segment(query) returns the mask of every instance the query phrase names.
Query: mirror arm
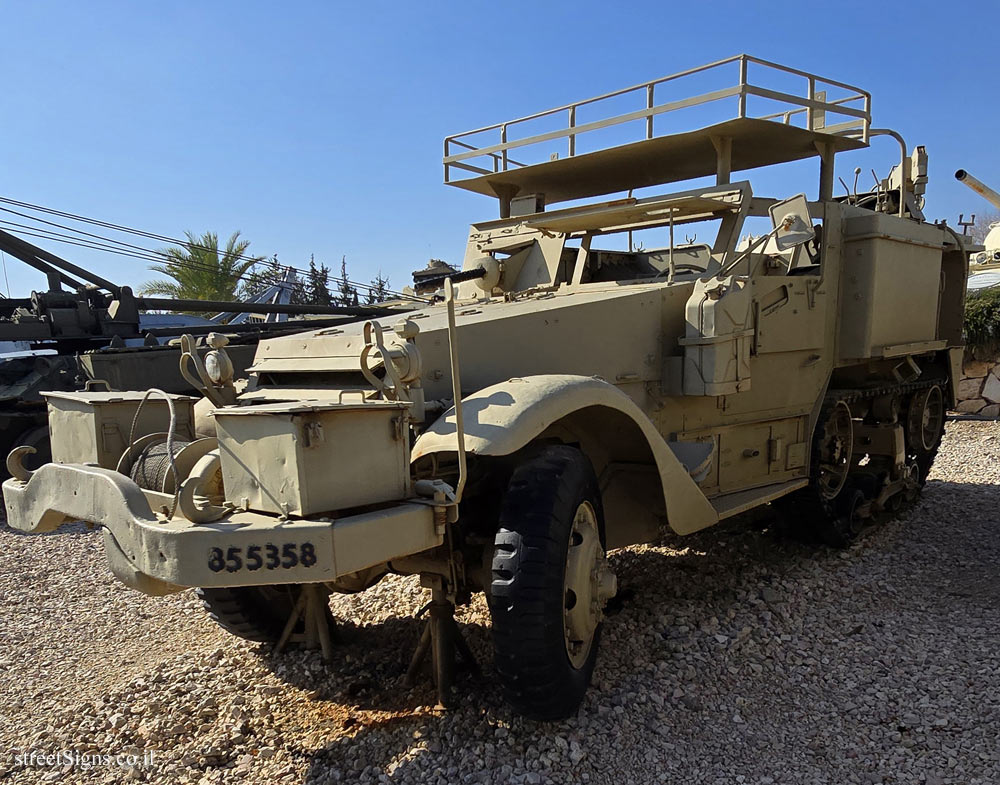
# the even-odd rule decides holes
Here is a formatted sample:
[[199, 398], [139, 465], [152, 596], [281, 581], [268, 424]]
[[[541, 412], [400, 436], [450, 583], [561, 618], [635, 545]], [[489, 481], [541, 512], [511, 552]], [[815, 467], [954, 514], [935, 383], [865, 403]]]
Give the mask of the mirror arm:
[[771, 237], [776, 236], [777, 232], [781, 229], [782, 225], [781, 224], [762, 236], [755, 241], [739, 256], [731, 262], [723, 265], [718, 274], [720, 276], [726, 274], [729, 270], [740, 262], [755, 250], [762, 244], [769, 240]]

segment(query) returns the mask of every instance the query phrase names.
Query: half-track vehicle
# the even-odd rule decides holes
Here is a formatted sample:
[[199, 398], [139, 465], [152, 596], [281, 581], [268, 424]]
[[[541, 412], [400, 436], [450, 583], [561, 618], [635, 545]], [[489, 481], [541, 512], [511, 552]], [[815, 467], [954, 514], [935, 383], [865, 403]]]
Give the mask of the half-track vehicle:
[[[445, 139], [445, 182], [498, 199], [501, 217], [471, 225], [462, 271], [423, 285], [445, 297], [401, 318], [370, 319], [260, 343], [246, 392], [236, 396], [224, 371], [224, 349], [204, 358], [212, 415], [197, 422], [191, 397], [76, 393], [49, 396], [54, 462], [32, 472], [21, 464], [28, 447], [11, 452], [4, 492], [8, 523], [22, 531], [52, 531], [65, 521], [84, 520], [102, 527], [110, 569], [124, 584], [153, 595], [195, 587], [216, 619], [235, 634], [257, 641], [302, 641], [332, 655], [326, 593], [363, 591], [388, 573], [417, 574], [430, 591], [429, 618], [407, 676], [413, 678], [428, 651], [441, 703], [450, 699], [456, 656], [470, 657], [453, 617], [454, 605], [485, 591], [491, 608], [496, 672], [512, 706], [543, 720], [573, 713], [584, 696], [595, 664], [605, 605], [617, 592], [608, 551], [658, 539], [662, 525], [683, 536], [772, 501], [832, 544], [848, 543], [868, 522], [914, 499], [928, 476], [960, 370], [967, 253], [952, 229], [925, 221], [926, 153], [908, 150], [900, 135], [872, 127], [870, 94], [848, 85], [742, 55], [636, 87]], [[836, 155], [865, 148], [880, 134], [897, 139], [900, 163], [877, 194], [834, 196]], [[812, 196], [761, 197], [732, 172], [818, 158], [819, 188]], [[673, 193], [645, 190], [682, 180], [697, 182]], [[708, 77], [730, 80], [717, 89], [695, 93]]]

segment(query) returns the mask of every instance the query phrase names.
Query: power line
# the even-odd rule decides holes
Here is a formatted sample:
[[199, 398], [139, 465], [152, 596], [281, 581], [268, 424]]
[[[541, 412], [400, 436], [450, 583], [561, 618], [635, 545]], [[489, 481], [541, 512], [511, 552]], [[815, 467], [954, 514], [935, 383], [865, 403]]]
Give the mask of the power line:
[[[96, 226], [170, 243], [188, 248], [218, 253], [220, 249], [197, 244], [190, 240], [181, 240], [176, 238], [80, 215], [6, 197], [0, 197], [0, 202]], [[0, 209], [27, 219], [59, 228], [72, 232], [150, 253], [157, 253], [157, 251], [136, 246], [117, 239], [95, 234], [9, 209], [0, 207]], [[251, 261], [253, 265], [270, 263], [270, 257], [253, 257], [238, 253], [234, 258], [245, 261]], [[391, 290], [385, 289], [386, 294], [427, 303], [426, 299]], [[348, 286], [373, 292], [377, 287], [348, 280]], [[292, 270], [300, 275], [308, 276], [310, 271], [279, 263], [281, 266]], [[345, 280], [339, 278], [333, 280]]]
[[10, 292], [9, 281], [7, 275], [6, 257], [4, 253], [0, 250], [0, 260], [2, 260], [3, 265], [4, 277], [6, 285], [7, 296], [10, 300]]
[[[194, 249], [205, 250], [218, 253], [218, 249], [179, 239], [79, 215], [5, 197], [0, 197], [0, 202], [11, 204], [66, 218], [123, 232], [160, 240]], [[37, 222], [43, 223], [83, 235], [97, 238], [127, 247], [137, 248], [147, 253], [158, 253], [158, 252], [101, 235], [98, 235], [5, 208], [0, 209]], [[269, 257], [252, 257], [237, 253], [234, 258], [252, 262], [254, 265], [269, 263]], [[386, 289], [385, 293], [400, 297], [407, 298], [426, 303], [425, 299]], [[348, 285], [373, 292], [376, 287], [347, 279]], [[282, 266], [304, 276], [309, 274], [307, 270], [279, 263]], [[157, 262], [164, 257], [156, 257]]]

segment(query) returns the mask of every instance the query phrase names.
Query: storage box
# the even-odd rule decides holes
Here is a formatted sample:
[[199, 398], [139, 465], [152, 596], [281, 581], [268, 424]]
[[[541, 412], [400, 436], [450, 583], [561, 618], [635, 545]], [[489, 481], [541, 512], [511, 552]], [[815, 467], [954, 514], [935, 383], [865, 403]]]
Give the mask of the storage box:
[[[94, 463], [106, 468], [115, 469], [119, 459], [126, 449], [133, 419], [144, 394], [140, 392], [45, 392], [48, 405], [53, 463]], [[168, 431], [170, 419], [168, 405], [161, 395], [151, 394], [143, 405], [135, 430], [135, 439], [147, 434]], [[171, 395], [176, 414], [175, 437], [179, 440], [192, 440], [194, 436], [193, 396]]]
[[848, 219], [844, 225], [840, 331], [838, 345], [841, 359], [848, 360], [882, 356], [887, 348], [937, 340], [942, 261], [943, 231], [938, 227], [875, 213]]
[[291, 516], [306, 516], [410, 497], [409, 442], [406, 415], [408, 404], [388, 401], [346, 403], [306, 402], [224, 407], [215, 412], [226, 499], [241, 508]]

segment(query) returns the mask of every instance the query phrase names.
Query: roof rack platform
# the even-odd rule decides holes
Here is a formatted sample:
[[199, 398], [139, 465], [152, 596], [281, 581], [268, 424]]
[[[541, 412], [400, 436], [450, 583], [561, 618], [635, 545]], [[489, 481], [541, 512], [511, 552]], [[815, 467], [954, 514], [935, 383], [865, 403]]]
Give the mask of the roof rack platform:
[[[547, 204], [713, 175], [721, 185], [730, 181], [731, 172], [818, 156], [831, 163], [828, 179], [832, 178], [832, 157], [835, 153], [868, 146], [871, 116], [870, 94], [858, 88], [743, 54], [612, 93], [446, 138], [444, 162], [445, 183], [508, 201], [518, 196], [542, 194]], [[654, 120], [683, 109], [720, 104], [730, 98], [735, 105], [735, 115], [701, 128], [673, 133], [655, 133]], [[735, 85], [657, 105], [656, 87], [728, 68], [739, 68]], [[577, 146], [598, 132], [617, 126], [635, 127], [638, 120], [645, 130], [637, 140], [618, 128], [617, 144], [581, 153]], [[597, 111], [630, 98], [643, 99], [641, 108], [581, 124], [576, 122], [579, 110]], [[752, 64], [755, 77], [805, 80], [801, 95], [764, 87], [748, 78]], [[548, 160], [532, 163], [514, 159], [545, 151], [554, 140], [566, 140], [566, 158], [550, 152]], [[566, 126], [528, 136], [530, 124], [555, 120], [564, 115]], [[748, 111], [749, 99], [777, 110], [755, 115]]]

